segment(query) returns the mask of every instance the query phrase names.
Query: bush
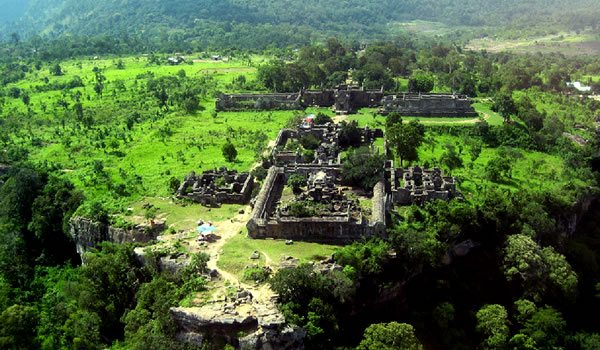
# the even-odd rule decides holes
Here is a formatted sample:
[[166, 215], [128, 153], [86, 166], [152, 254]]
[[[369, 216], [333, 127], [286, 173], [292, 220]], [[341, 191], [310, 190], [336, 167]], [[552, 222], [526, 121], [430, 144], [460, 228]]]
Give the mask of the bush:
[[225, 158], [228, 162], [234, 162], [236, 159], [238, 154], [236, 149], [234, 145], [228, 140], [226, 144], [222, 146], [222, 153]]
[[316, 116], [314, 120], [314, 123], [317, 125], [321, 125], [329, 123], [333, 123], [333, 122], [332, 118], [325, 114], [321, 112], [319, 112]]
[[251, 281], [255, 282], [262, 283], [266, 282], [269, 278], [271, 274], [271, 272], [268, 268], [254, 267], [252, 268], [244, 269], [243, 280], [247, 281]]
[[311, 134], [306, 134], [308, 135], [303, 136], [299, 141], [303, 148], [310, 150], [315, 150], [320, 146], [321, 142], [316, 137]]
[[313, 203], [310, 203], [306, 201], [299, 201], [291, 204], [289, 210], [290, 215], [294, 217], [303, 218], [308, 217], [312, 217], [317, 215], [317, 211]]
[[306, 186], [307, 182], [306, 178], [303, 175], [299, 174], [294, 174], [289, 177], [287, 181], [287, 185], [291, 187], [296, 194], [300, 192], [302, 187]]
[[344, 184], [359, 187], [366, 191], [372, 191], [374, 186], [380, 180], [382, 176], [385, 159], [384, 155], [372, 154], [366, 146], [361, 148], [350, 151], [346, 159], [343, 164], [342, 173], [342, 180]]

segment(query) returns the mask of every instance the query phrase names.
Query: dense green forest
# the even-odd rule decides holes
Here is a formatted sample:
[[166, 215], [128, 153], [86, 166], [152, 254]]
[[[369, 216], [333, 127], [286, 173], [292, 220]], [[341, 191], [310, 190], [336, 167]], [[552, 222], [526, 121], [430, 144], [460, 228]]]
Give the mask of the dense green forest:
[[439, 22], [455, 27], [459, 33], [462, 27], [468, 38], [499, 32], [509, 29], [523, 33], [545, 33], [567, 30], [598, 29], [600, 6], [594, 0], [558, 1], [454, 1], [414, 1], [410, 0], [396, 1], [331, 1], [313, 0], [300, 2], [288, 1], [205, 0], [201, 1], [178, 0], [174, 1], [98, 1], [28, 0], [25, 7], [15, 5], [15, 1], [4, 0], [9, 9], [0, 20], [0, 37], [6, 41], [15, 39], [14, 33], [23, 38], [37, 37], [70, 39], [81, 37], [100, 37], [104, 40], [116, 40], [137, 51], [161, 50], [200, 50], [207, 47], [220, 48], [260, 48], [307, 44], [332, 35], [339, 35], [361, 42], [388, 38], [396, 32], [398, 24], [418, 20]]
[[[531, 52], [521, 54], [465, 50], [464, 42], [471, 37], [557, 33], [564, 30], [598, 32], [600, 9], [598, 1], [459, 1], [268, 1], [260, 0], [150, 1], [0, 0], [0, 128], [0, 349], [198, 349], [177, 339], [179, 330], [169, 311], [171, 307], [201, 308], [222, 289], [228, 293], [235, 286], [210, 278], [212, 267], [258, 289], [270, 288], [278, 294], [277, 305], [288, 323], [304, 328], [306, 349], [557, 349], [600, 350], [600, 99], [600, 57], [593, 55]], [[343, 246], [247, 238], [241, 219], [250, 206], [233, 205], [209, 208], [173, 197], [186, 174], [221, 167], [252, 172], [260, 183], [266, 175], [264, 152], [282, 128], [295, 127], [307, 113], [324, 122], [342, 120], [342, 181], [368, 192], [379, 179], [385, 159], [401, 166], [439, 167], [458, 181], [459, 198], [392, 209], [386, 235]], [[331, 109], [311, 107], [303, 111], [218, 112], [214, 101], [223, 93], [288, 92], [332, 87], [348, 82], [389, 93], [459, 93], [471, 96], [478, 118], [423, 118], [394, 114], [384, 116], [372, 107], [347, 116], [335, 116]], [[101, 225], [124, 229], [165, 219], [165, 240], [121, 245], [105, 242], [78, 255], [69, 222], [81, 215]], [[217, 255], [196, 242], [198, 217], [234, 230]], [[396, 26], [417, 20], [439, 22], [451, 29], [444, 35], [413, 34]], [[360, 148], [360, 128], [381, 128], [386, 135], [370, 148]], [[161, 258], [186, 257], [188, 264], [175, 272], [161, 267]], [[329, 255], [340, 268], [328, 273], [316, 272], [315, 266]], [[291, 254], [300, 260], [297, 268], [278, 268], [277, 260]], [[292, 146], [309, 154], [319, 143], [308, 138]], [[592, 87], [584, 94], [566, 86], [572, 80]], [[303, 178], [289, 178], [290, 191], [302, 191]], [[207, 338], [202, 349], [232, 348]], [[168, 56], [186, 56], [181, 64], [169, 64]], [[260, 250], [260, 257], [252, 267], [248, 257]], [[302, 215], [310, 216], [311, 208], [298, 207]]]
[[[386, 240], [370, 240], [331, 250], [344, 271], [326, 275], [314, 274], [310, 264], [259, 277], [280, 295], [279, 302], [287, 321], [307, 329], [307, 348], [356, 347], [363, 349], [383, 349], [394, 338], [409, 349], [473, 349], [596, 349], [600, 343], [598, 212], [598, 136], [596, 131], [600, 102], [570, 94], [565, 82], [574, 78], [591, 83], [596, 90], [600, 67], [598, 57], [566, 57], [559, 54], [512, 55], [469, 52], [454, 45], [402, 37], [393, 42], [375, 42], [362, 51], [334, 38], [296, 51], [284, 49], [260, 56], [237, 52], [226, 63], [203, 60], [175, 66], [166, 65], [166, 56], [156, 55], [90, 59], [47, 60], [11, 56], [3, 66], [1, 105], [2, 180], [0, 187], [1, 344], [6, 348], [63, 348], [168, 349], [185, 346], [174, 340], [177, 330], [168, 313], [171, 306], [186, 305], [210, 286], [201, 276], [206, 270], [207, 255], [193, 255], [192, 264], [175, 276], [156, 267], [161, 252], [142, 265], [134, 256], [132, 246], [103, 245], [85, 255], [82, 267], [68, 232], [68, 221], [74, 213], [125, 228], [134, 219], [166, 214], [180, 221], [197, 213], [223, 221], [234, 214], [237, 208], [210, 211], [163, 201], [189, 169], [204, 169], [224, 164], [248, 170], [279, 129], [302, 116], [287, 112], [259, 113], [214, 112], [214, 100], [220, 91], [296, 91], [303, 87], [329, 87], [351, 78], [360, 85], [389, 91], [458, 92], [476, 96], [481, 119], [418, 121], [405, 116], [379, 116], [374, 110], [350, 116], [348, 127], [384, 127], [395, 159], [408, 164], [435, 165], [458, 177], [465, 199], [396, 209]], [[358, 184], [371, 183], [368, 168], [382, 161], [380, 157], [364, 162], [364, 150], [348, 152], [346, 176]], [[476, 245], [471, 254], [448, 260], [448, 252], [463, 241]], [[383, 302], [376, 300], [401, 287], [403, 296]], [[575, 229], [571, 223], [585, 203], [590, 206]], [[231, 156], [220, 155], [225, 144], [237, 151]], [[158, 203], [153, 214], [142, 203]], [[413, 144], [399, 142], [408, 137]]]

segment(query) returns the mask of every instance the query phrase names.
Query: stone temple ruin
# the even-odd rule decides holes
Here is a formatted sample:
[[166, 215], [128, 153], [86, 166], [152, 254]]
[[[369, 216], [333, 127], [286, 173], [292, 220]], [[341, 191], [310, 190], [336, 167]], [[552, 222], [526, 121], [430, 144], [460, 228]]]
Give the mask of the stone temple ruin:
[[386, 172], [388, 176], [389, 188], [393, 203], [399, 205], [422, 205], [427, 201], [437, 199], [446, 201], [458, 196], [456, 188], [456, 180], [452, 177], [444, 177], [440, 169], [436, 168], [430, 170], [422, 168], [418, 166], [406, 169], [398, 168], [393, 168], [393, 163], [389, 160]]
[[[340, 167], [318, 170], [314, 169], [298, 168], [271, 167], [262, 189], [254, 206], [251, 219], [247, 225], [249, 235], [253, 238], [273, 238], [332, 243], [346, 243], [366, 237], [376, 235], [381, 236], [385, 235], [386, 219], [386, 201], [383, 178], [375, 187], [369, 216], [361, 207], [357, 200], [349, 199], [343, 190], [339, 180]], [[308, 175], [307, 190], [297, 195], [290, 201], [282, 201], [282, 194], [288, 179], [291, 175], [304, 173]]]
[[[374, 195], [371, 208], [363, 208], [356, 198], [351, 200], [348, 196], [352, 189], [342, 187], [340, 178], [341, 170], [340, 154], [342, 150], [338, 142], [340, 127], [334, 124], [314, 125], [306, 120], [296, 129], [283, 129], [277, 139], [269, 160], [272, 165], [254, 205], [252, 217], [247, 226], [250, 236], [254, 238], [275, 238], [334, 243], [346, 243], [360, 238], [364, 236], [383, 235], [385, 231], [386, 219], [384, 188], [383, 180], [373, 189]], [[301, 139], [304, 135], [311, 135], [321, 143], [314, 153], [314, 159], [307, 160], [304, 156], [295, 150], [287, 150], [286, 146]], [[306, 179], [305, 190], [295, 195], [284, 194], [289, 177], [299, 175]], [[366, 128], [361, 130], [361, 144], [369, 145], [378, 137], [383, 137], [383, 131]]]
[[184, 180], [177, 191], [177, 198], [187, 198], [206, 206], [219, 206], [222, 204], [244, 204], [249, 202], [254, 183], [254, 179], [252, 175], [248, 173], [239, 173], [234, 170], [228, 170], [225, 168], [220, 168], [222, 169], [205, 171], [201, 175], [197, 175], [192, 171]]
[[385, 115], [394, 112], [407, 116], [440, 117], [477, 117], [478, 115], [471, 105], [471, 99], [465, 95], [445, 94], [416, 94], [406, 93], [394, 95], [385, 95], [383, 89], [377, 90], [368, 90], [350, 85], [341, 85], [333, 89], [323, 90], [303, 90], [297, 93], [249, 94], [223, 94], [216, 101], [216, 111], [272, 110], [302, 110], [310, 106], [323, 107], [331, 107], [339, 114], [347, 114], [356, 112], [359, 108], [372, 107], [380, 107], [380, 112]]
[[406, 94], [402, 94], [385, 96], [381, 102], [382, 107], [379, 112], [385, 115], [393, 112], [408, 116], [439, 117], [477, 117], [478, 115], [471, 105], [471, 100], [465, 95], [435, 94]]
[[[253, 238], [270, 238], [340, 244], [372, 236], [385, 236], [388, 215], [393, 205], [423, 205], [426, 201], [435, 199], [446, 200], [458, 196], [455, 179], [451, 177], [444, 177], [440, 169], [422, 169], [417, 166], [408, 169], [394, 168], [393, 161], [387, 161], [382, 177], [372, 190], [373, 195], [370, 201], [363, 197], [362, 203], [356, 192], [342, 185], [340, 177], [342, 168], [338, 138], [340, 128], [335, 124], [313, 125], [305, 121], [296, 130], [285, 129], [280, 132], [269, 160], [271, 167], [253, 207], [251, 218], [247, 225], [249, 236]], [[288, 143], [298, 140], [309, 133], [321, 142], [313, 160], [307, 161], [299, 152], [285, 148]], [[375, 138], [383, 136], [382, 131], [365, 128], [362, 132], [362, 143], [369, 146]], [[294, 194], [287, 181], [293, 176], [305, 178], [305, 184]]]
[[[296, 129], [282, 129], [279, 133], [269, 159], [272, 164], [282, 166], [282, 165], [297, 164], [329, 165], [340, 164], [339, 156], [341, 149], [339, 145], [339, 137], [340, 125], [330, 123], [323, 125], [314, 125], [306, 120]], [[314, 152], [314, 159], [308, 159], [296, 149], [290, 149], [289, 147], [293, 142], [297, 142], [307, 135], [311, 135], [321, 142]], [[373, 143], [375, 139], [383, 137], [383, 131], [380, 129], [370, 129], [368, 126], [361, 130], [361, 144], [365, 145], [369, 145]]]
[[305, 90], [295, 93], [249, 94], [223, 94], [217, 99], [216, 106], [217, 111], [269, 110], [301, 110], [311, 106], [324, 107], [332, 107], [338, 113], [342, 114], [353, 113], [359, 108], [380, 106], [384, 95], [383, 90], [368, 90], [350, 85], [340, 85], [334, 89], [322, 90]]

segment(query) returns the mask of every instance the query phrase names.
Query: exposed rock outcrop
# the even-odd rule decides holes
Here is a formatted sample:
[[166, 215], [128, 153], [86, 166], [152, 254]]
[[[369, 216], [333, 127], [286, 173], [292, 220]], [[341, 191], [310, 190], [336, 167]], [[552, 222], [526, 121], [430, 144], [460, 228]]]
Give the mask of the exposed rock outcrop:
[[240, 288], [235, 294], [224, 299], [216, 300], [201, 307], [183, 308], [172, 308], [171, 313], [180, 331], [178, 339], [201, 347], [206, 339], [219, 342], [226, 342], [240, 349], [256, 350], [279, 349], [304, 349], [303, 342], [306, 333], [303, 329], [286, 324], [284, 316], [277, 308], [275, 303], [262, 303], [255, 300], [249, 291]]
[[94, 247], [102, 242], [109, 242], [121, 244], [125, 243], [136, 242], [145, 243], [156, 239], [158, 235], [166, 229], [165, 221], [156, 221], [147, 225], [137, 225], [130, 229], [117, 228], [103, 223], [97, 222], [87, 218], [81, 217], [72, 217], [70, 224], [70, 233], [76, 245], [77, 252], [81, 255], [87, 250]]

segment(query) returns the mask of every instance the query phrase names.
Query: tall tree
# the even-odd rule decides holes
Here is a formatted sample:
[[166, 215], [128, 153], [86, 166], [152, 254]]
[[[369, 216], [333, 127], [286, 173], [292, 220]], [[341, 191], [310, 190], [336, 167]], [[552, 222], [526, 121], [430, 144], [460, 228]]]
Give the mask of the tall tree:
[[415, 120], [408, 123], [403, 123], [401, 120], [387, 129], [387, 137], [388, 141], [400, 159], [401, 167], [405, 160], [410, 162], [418, 160], [418, 148], [420, 147], [424, 140], [425, 131], [423, 125], [419, 122]]
[[363, 339], [357, 348], [359, 350], [422, 350], [423, 346], [422, 345], [415, 335], [413, 326], [405, 323], [391, 322], [389, 323], [373, 324], [366, 329], [364, 333]]

